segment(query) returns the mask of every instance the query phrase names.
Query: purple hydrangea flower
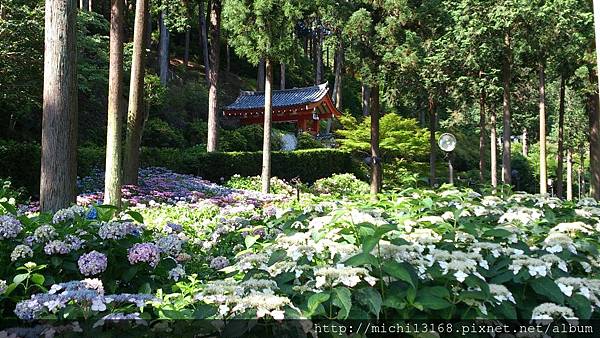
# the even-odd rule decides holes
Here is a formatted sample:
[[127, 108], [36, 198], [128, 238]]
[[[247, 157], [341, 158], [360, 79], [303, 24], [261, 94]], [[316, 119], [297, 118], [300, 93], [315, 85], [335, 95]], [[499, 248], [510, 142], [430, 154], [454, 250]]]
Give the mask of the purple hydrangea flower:
[[105, 271], [107, 267], [107, 256], [101, 253], [94, 250], [86, 254], [81, 255], [78, 260], [79, 269], [82, 274], [86, 276], [96, 275], [101, 273]]
[[155, 241], [156, 245], [160, 248], [162, 252], [172, 256], [177, 256], [181, 251], [183, 242], [178, 236], [173, 234], [168, 235], [164, 236]]
[[84, 242], [86, 241], [77, 236], [68, 234], [70, 235], [65, 235], [65, 241], [69, 246], [72, 250], [78, 250], [83, 247]]
[[15, 238], [22, 230], [22, 225], [20, 221], [11, 215], [2, 215], [0, 218], [0, 240], [11, 238]]
[[225, 257], [221, 256], [217, 256], [212, 259], [210, 263], [210, 267], [214, 269], [219, 270], [224, 268], [230, 265], [230, 264], [229, 260]]
[[64, 255], [69, 253], [71, 250], [70, 246], [66, 243], [62, 241], [58, 240], [54, 240], [49, 242], [44, 246], [44, 251], [47, 255], [60, 254]]
[[183, 231], [183, 226], [179, 224], [169, 222], [164, 226], [165, 231], [170, 232], [179, 232]]
[[160, 248], [152, 243], [135, 243], [128, 251], [128, 259], [131, 264], [135, 264], [140, 262], [144, 262], [149, 264], [153, 268], [157, 266], [160, 260]]
[[131, 222], [110, 222], [106, 223], [102, 223], [102, 224], [97, 234], [103, 239], [121, 239], [129, 235], [139, 236], [141, 233], [140, 227], [135, 224]]

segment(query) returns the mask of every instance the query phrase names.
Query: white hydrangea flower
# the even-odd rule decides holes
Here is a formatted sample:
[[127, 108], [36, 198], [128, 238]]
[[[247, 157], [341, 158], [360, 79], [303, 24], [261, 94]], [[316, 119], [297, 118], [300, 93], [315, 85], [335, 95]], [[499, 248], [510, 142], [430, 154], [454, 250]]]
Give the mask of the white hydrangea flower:
[[516, 304], [516, 302], [512, 294], [505, 286], [497, 284], [489, 284], [490, 292], [493, 297], [500, 303], [504, 301], [509, 301], [515, 304]]
[[552, 303], [544, 303], [534, 308], [532, 312], [532, 321], [549, 320], [558, 319], [563, 318], [569, 320], [577, 320], [572, 309], [568, 307], [559, 305]]

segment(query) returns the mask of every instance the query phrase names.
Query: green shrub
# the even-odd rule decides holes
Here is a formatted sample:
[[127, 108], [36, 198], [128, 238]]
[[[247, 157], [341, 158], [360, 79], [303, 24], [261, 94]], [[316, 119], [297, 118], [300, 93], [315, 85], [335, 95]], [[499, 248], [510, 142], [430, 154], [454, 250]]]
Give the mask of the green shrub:
[[146, 124], [144, 131], [142, 144], [145, 146], [154, 147], [183, 147], [185, 144], [185, 140], [180, 132], [166, 122], [158, 118], [151, 118]]
[[330, 194], [336, 196], [345, 196], [359, 194], [369, 194], [369, 184], [356, 178], [353, 174], [346, 173], [344, 174], [335, 174], [329, 177], [317, 180], [312, 187], [312, 190], [317, 194]]
[[[261, 176], [243, 177], [236, 174], [229, 179], [225, 184], [225, 186], [236, 189], [252, 190], [257, 191], [261, 191]], [[271, 193], [277, 194], [281, 194], [290, 195], [295, 191], [293, 186], [287, 182], [277, 177], [271, 177], [270, 182], [271, 189]]]
[[307, 149], [322, 148], [324, 147], [322, 143], [314, 138], [311, 134], [304, 132], [303, 132], [298, 135], [298, 140], [297, 149]]

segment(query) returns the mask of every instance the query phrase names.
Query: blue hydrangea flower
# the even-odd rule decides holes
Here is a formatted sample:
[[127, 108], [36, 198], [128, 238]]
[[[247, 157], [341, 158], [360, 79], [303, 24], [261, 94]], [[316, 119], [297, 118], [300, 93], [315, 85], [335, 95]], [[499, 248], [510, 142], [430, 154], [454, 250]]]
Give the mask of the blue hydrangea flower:
[[81, 255], [78, 260], [79, 269], [82, 274], [86, 276], [96, 275], [101, 273], [106, 270], [108, 261], [107, 256], [101, 253], [94, 250], [86, 254]]

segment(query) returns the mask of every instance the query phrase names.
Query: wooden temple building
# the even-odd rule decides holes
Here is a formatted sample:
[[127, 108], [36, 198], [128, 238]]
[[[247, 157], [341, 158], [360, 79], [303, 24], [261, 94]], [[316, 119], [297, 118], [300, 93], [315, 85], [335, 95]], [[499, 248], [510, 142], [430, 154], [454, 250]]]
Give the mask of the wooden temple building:
[[[336, 108], [331, 98], [328, 93], [329, 90], [327, 82], [323, 84], [309, 87], [278, 90], [274, 90], [272, 96], [272, 122], [282, 122], [295, 123], [299, 131], [307, 131], [314, 135], [319, 134], [319, 120], [326, 119], [342, 115]], [[262, 124], [264, 121], [264, 109], [265, 97], [264, 92], [246, 91], [241, 91], [240, 94], [234, 102], [225, 108], [223, 113], [226, 118], [236, 120], [242, 125], [253, 124]]]

